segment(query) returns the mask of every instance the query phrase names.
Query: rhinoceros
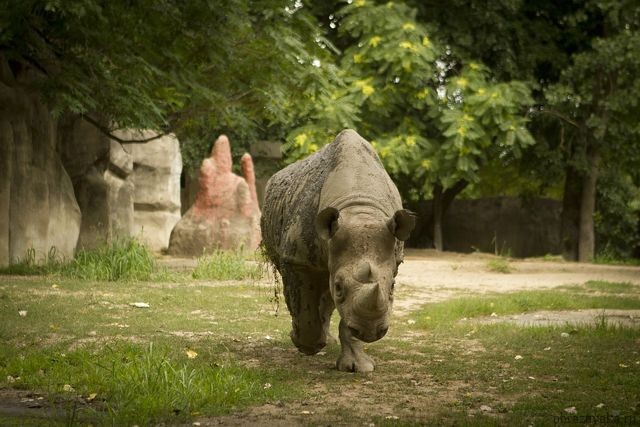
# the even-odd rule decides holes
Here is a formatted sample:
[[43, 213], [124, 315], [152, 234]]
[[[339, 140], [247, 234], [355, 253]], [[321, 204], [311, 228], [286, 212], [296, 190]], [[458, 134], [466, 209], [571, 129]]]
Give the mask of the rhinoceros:
[[283, 169], [270, 178], [266, 187], [261, 223], [263, 246], [267, 256], [279, 272], [282, 280], [286, 304], [292, 317], [291, 340], [301, 352], [310, 355], [318, 353], [327, 343], [332, 312], [336, 307], [340, 315], [339, 332], [341, 352], [336, 364], [339, 371], [368, 372], [374, 369], [373, 359], [364, 353], [364, 344], [379, 340], [388, 332], [395, 282], [399, 264], [403, 261], [403, 245], [415, 225], [415, 215], [403, 208], [398, 190], [386, 172], [372, 146], [354, 130], [344, 130], [333, 141], [314, 154]]

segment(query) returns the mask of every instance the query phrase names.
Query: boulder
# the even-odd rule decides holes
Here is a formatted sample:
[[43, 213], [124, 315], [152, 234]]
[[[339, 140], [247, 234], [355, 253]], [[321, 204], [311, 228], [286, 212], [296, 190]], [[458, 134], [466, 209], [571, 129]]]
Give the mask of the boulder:
[[36, 259], [41, 260], [53, 248], [58, 254], [68, 258], [72, 258], [79, 234], [81, 215], [74, 193], [72, 183], [63, 165], [56, 149], [57, 139], [57, 123], [39, 95], [31, 89], [32, 82], [40, 77], [24, 64], [14, 62], [12, 68], [4, 57], [0, 54], [0, 266], [5, 266], [25, 256], [26, 252], [34, 249]]
[[[168, 249], [171, 232], [181, 216], [180, 183], [180, 177], [182, 170], [182, 161], [178, 138], [171, 134], [145, 143], [124, 144], [126, 148], [133, 156], [133, 182], [135, 187], [134, 204], [134, 233], [139, 239], [153, 250], [160, 251]], [[151, 137], [156, 133], [152, 131], [127, 131], [116, 134], [123, 139], [143, 139]]]
[[196, 200], [172, 231], [169, 248], [169, 254], [180, 256], [197, 256], [216, 249], [236, 249], [241, 248], [255, 250], [260, 242], [260, 213], [255, 186], [255, 175], [251, 155], [245, 154], [241, 160], [242, 177], [232, 173], [232, 161], [229, 140], [222, 134], [215, 143], [210, 157], [204, 160], [201, 166], [198, 179], [199, 187]]

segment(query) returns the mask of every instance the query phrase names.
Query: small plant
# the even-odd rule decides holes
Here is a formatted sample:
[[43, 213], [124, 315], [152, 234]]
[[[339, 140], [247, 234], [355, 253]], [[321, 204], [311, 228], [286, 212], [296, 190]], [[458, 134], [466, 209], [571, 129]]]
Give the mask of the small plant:
[[487, 268], [493, 272], [497, 272], [506, 274], [511, 272], [513, 270], [509, 264], [509, 260], [506, 258], [500, 257], [502, 258], [497, 258], [487, 261]]
[[193, 279], [228, 280], [240, 280], [247, 279], [256, 280], [262, 278], [264, 272], [263, 271], [262, 265], [246, 261], [242, 251], [231, 251], [217, 250], [211, 254], [205, 255], [197, 259], [197, 265], [192, 274]]

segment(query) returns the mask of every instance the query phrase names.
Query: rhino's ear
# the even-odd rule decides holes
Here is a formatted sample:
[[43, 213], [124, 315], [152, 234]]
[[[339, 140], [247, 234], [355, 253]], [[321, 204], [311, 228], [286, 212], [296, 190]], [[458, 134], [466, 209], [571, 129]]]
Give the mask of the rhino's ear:
[[392, 218], [387, 221], [387, 226], [392, 234], [398, 239], [402, 241], [408, 240], [411, 232], [414, 229], [416, 221], [416, 214], [406, 209], [396, 211], [396, 212]]
[[315, 223], [316, 232], [322, 239], [327, 240], [331, 239], [334, 235], [338, 229], [338, 225], [339, 211], [332, 207], [327, 207], [320, 212], [317, 217]]

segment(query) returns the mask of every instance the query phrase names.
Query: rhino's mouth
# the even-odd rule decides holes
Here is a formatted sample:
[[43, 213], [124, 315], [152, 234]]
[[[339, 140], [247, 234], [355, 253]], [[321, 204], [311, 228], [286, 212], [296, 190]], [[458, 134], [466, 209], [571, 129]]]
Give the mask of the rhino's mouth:
[[364, 342], [369, 343], [376, 341], [384, 337], [388, 331], [388, 326], [380, 326], [376, 328], [366, 329], [359, 327], [348, 326], [349, 331], [353, 337]]

